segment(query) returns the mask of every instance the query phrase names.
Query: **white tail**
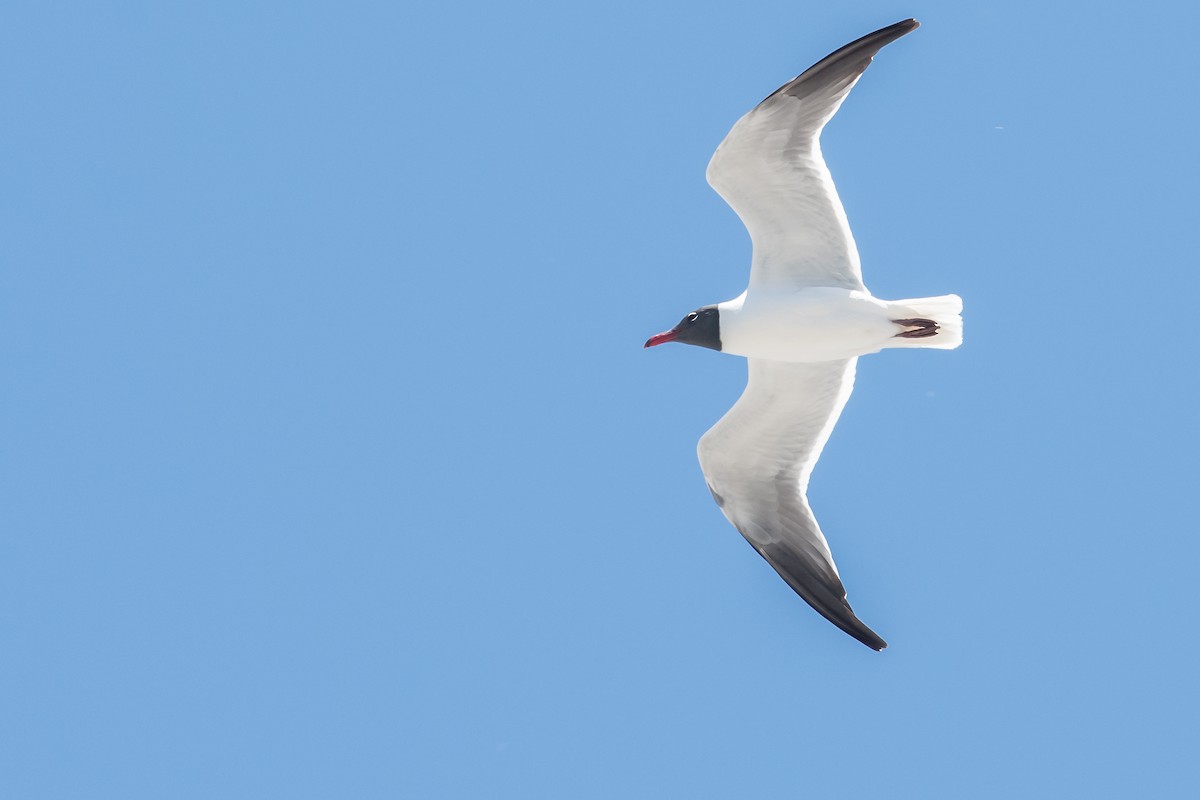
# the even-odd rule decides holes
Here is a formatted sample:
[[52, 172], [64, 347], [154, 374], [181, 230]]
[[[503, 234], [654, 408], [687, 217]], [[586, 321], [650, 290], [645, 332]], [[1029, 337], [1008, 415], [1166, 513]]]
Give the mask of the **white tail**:
[[887, 347], [917, 347], [943, 349], [953, 349], [962, 344], [963, 338], [962, 301], [959, 296], [951, 294], [942, 296], [900, 300], [887, 302], [891, 319], [925, 319], [934, 321], [938, 327], [937, 332], [931, 335], [913, 338], [897, 337], [890, 340]]

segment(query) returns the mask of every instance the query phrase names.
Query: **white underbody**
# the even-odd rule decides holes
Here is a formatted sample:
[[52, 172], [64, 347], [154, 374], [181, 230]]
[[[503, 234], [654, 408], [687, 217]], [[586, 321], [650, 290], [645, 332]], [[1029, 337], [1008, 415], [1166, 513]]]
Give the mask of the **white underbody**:
[[[850, 358], [876, 352], [886, 347], [926, 347], [951, 348], [961, 343], [961, 300], [955, 296], [896, 301], [881, 300], [863, 291], [829, 287], [803, 287], [788, 291], [747, 291], [737, 298], [719, 304], [721, 349], [727, 353], [784, 362], [816, 362]], [[937, 336], [919, 339], [897, 338], [897, 334], [908, 329], [892, 321], [919, 317], [935, 319], [943, 328]]]

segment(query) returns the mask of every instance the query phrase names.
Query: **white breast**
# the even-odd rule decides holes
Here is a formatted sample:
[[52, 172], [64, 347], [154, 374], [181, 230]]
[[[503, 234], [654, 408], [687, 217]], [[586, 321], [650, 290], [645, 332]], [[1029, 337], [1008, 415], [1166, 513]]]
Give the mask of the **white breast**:
[[886, 303], [860, 291], [829, 287], [810, 287], [788, 292], [748, 292], [733, 300], [719, 305], [722, 351], [747, 357], [789, 362], [814, 362], [850, 358], [878, 351], [888, 343], [898, 329], [890, 321]]

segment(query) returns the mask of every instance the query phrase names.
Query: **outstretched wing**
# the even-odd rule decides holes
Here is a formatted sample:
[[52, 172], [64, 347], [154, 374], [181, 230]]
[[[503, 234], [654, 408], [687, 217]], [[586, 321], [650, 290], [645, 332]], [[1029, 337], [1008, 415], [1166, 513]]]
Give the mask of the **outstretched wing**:
[[874, 32], [839, 49], [769, 96], [735, 124], [714, 154], [707, 169], [708, 182], [736, 212], [748, 230], [753, 242], [750, 288], [771, 284], [791, 287], [830, 286], [864, 291], [858, 254], [844, 210], [819, 146], [819, 135], [880, 48], [920, 26], [911, 18]]
[[724, 514], [795, 592], [834, 624], [874, 650], [886, 648], [886, 642], [860, 621], [846, 601], [846, 593], [826, 542], [805, 495], [811, 472], [853, 388], [856, 359], [814, 363], [785, 363], [749, 358], [749, 379], [746, 389], [734, 406], [699, 440], [698, 455], [709, 488]]

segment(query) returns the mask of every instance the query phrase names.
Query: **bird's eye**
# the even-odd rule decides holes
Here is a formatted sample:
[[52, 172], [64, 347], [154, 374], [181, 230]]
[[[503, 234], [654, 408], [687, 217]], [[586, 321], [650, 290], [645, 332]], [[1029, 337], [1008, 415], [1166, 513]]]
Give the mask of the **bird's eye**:
[[690, 323], [694, 323], [698, 319], [698, 315], [696, 312], [692, 312], [687, 315], [686, 319]]

